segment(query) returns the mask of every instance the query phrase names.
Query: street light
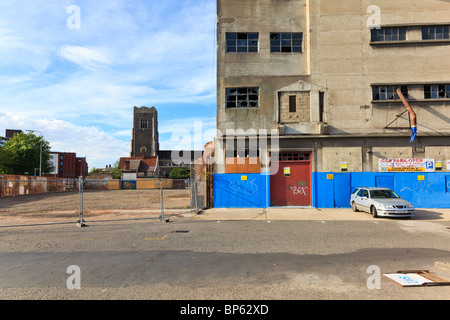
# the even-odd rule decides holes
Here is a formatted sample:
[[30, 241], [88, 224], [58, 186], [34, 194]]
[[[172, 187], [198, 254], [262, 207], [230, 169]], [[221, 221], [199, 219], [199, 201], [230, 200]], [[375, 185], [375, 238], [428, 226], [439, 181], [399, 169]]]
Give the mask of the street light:
[[43, 135], [41, 131], [35, 130], [25, 130], [32, 133], [36, 132], [35, 131], [40, 133], [40, 155], [39, 172], [39, 176], [43, 175], [42, 174], [42, 141]]

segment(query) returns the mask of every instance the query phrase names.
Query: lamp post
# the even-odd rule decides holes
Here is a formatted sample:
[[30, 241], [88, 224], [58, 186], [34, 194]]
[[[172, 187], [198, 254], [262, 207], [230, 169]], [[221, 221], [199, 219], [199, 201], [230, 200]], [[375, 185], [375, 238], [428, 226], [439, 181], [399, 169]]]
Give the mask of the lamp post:
[[42, 141], [43, 135], [41, 131], [35, 130], [25, 130], [32, 133], [36, 132], [35, 131], [40, 133], [40, 139], [41, 137], [40, 144], [40, 154], [39, 171], [39, 176], [43, 175], [42, 174]]

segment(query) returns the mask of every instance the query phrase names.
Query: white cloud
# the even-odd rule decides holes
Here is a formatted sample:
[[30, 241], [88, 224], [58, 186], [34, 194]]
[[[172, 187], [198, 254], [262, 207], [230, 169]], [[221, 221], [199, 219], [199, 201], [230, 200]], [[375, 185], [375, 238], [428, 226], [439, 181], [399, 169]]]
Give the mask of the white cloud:
[[215, 123], [215, 118], [199, 117], [188, 117], [190, 118], [176, 119], [169, 120], [159, 124], [160, 150], [203, 150], [204, 145], [208, 142], [213, 140], [216, 134]]
[[[55, 119], [35, 119], [22, 117], [9, 112], [4, 113], [0, 112], [0, 128], [5, 129], [34, 130], [38, 136], [41, 131], [45, 140], [50, 141], [51, 151], [68, 152], [75, 152], [78, 157], [86, 157], [90, 168], [95, 167], [103, 167], [108, 164], [112, 164], [121, 157], [129, 156], [130, 148], [129, 142], [125, 142], [116, 138], [112, 135], [95, 127], [78, 126], [66, 121]], [[1, 135], [5, 134], [0, 132]]]
[[111, 54], [106, 52], [108, 50], [102, 49], [95, 49], [78, 46], [67, 46], [69, 45], [61, 47], [58, 51], [58, 54], [69, 61], [89, 70], [93, 71], [97, 70], [101, 70], [106, 68], [112, 64], [111, 58]]
[[[176, 128], [188, 127], [193, 139], [193, 123], [197, 120], [203, 121], [203, 131], [215, 128], [215, 54], [214, 29], [216, 24], [215, 1], [207, 0], [135, 0], [96, 1], [84, 0], [71, 1], [21, 0], [19, 1], [0, 1], [0, 88], [0, 130], [14, 126], [18, 129], [33, 129], [42, 131], [53, 147], [66, 151], [74, 151], [82, 156], [87, 155], [90, 166], [102, 166], [128, 154], [131, 135], [131, 122], [133, 106], [156, 106], [160, 115], [160, 145], [165, 149], [170, 149], [173, 144], [170, 137]], [[67, 18], [66, 7], [71, 4], [77, 4], [81, 10], [81, 30], [69, 30], [66, 25]], [[192, 111], [191, 106], [205, 106], [197, 109], [200, 114]], [[176, 106], [177, 112], [170, 112], [170, 106]], [[202, 146], [196, 142], [195, 147]]]

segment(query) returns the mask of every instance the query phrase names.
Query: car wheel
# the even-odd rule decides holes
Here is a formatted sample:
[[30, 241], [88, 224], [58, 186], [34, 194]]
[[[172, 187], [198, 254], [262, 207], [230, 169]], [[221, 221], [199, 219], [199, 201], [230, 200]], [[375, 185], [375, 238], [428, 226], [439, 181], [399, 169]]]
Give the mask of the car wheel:
[[358, 212], [360, 210], [358, 210], [355, 202], [353, 201], [351, 205], [352, 209], [354, 212]]
[[372, 205], [371, 210], [372, 215], [374, 218], [378, 218], [377, 210], [374, 205], [373, 207]]

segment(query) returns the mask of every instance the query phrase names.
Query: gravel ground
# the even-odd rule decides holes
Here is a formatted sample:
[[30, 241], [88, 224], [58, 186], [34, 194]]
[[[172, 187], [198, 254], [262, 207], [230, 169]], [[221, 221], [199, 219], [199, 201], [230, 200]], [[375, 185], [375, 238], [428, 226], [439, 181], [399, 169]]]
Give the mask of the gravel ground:
[[[79, 192], [69, 192], [65, 193], [38, 194], [0, 198], [0, 217], [9, 217], [20, 216], [27, 217], [36, 215], [55, 218], [58, 217], [71, 217], [79, 212], [80, 200]], [[160, 190], [151, 189], [147, 190], [105, 190], [99, 191], [85, 190], [83, 197], [83, 213], [91, 215], [98, 215], [112, 212], [115, 210], [129, 210], [160, 209], [161, 206], [160, 201], [161, 196]], [[189, 208], [189, 190], [163, 190], [163, 201], [165, 209], [184, 209]]]

